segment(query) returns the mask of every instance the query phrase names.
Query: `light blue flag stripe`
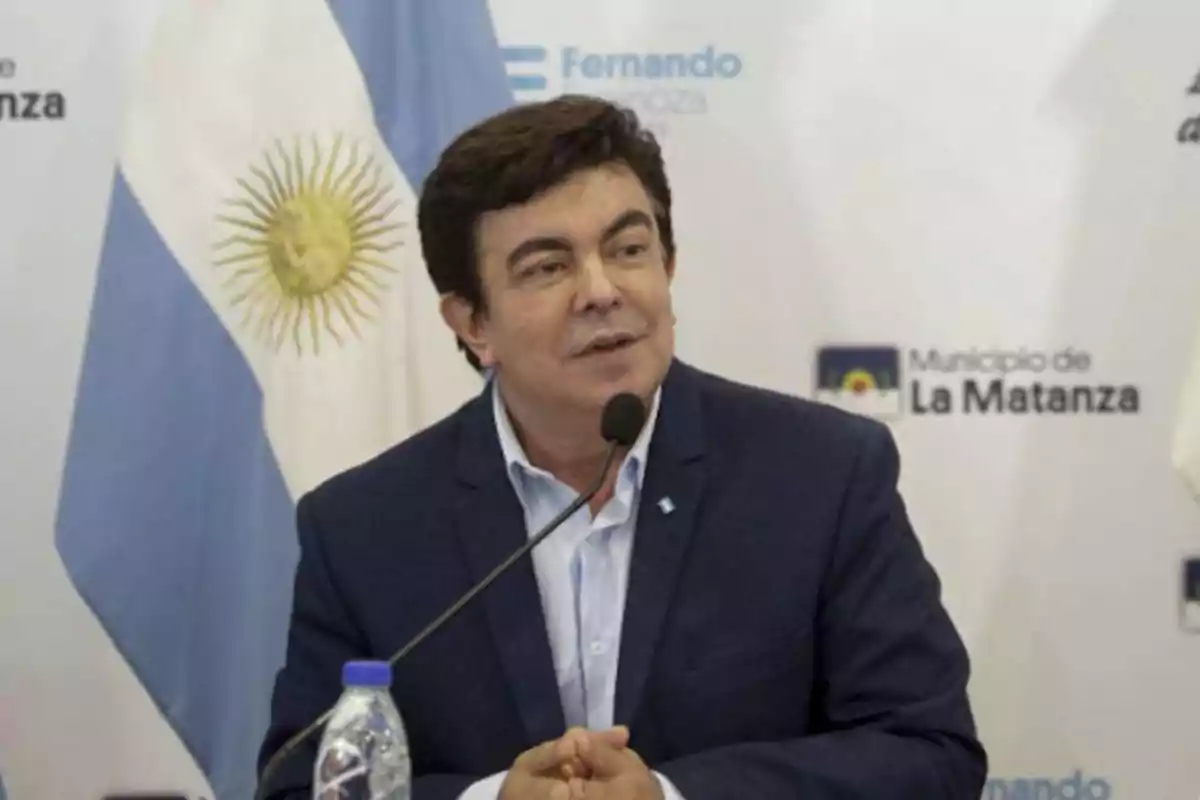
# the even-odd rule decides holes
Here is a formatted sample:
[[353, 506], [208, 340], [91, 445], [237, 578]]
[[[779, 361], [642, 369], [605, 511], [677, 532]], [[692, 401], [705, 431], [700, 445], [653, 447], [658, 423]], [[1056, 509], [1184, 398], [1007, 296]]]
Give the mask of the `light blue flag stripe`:
[[221, 322], [173, 258], [118, 173], [100, 265], [57, 519], [56, 544], [76, 587], [207, 776], [218, 798], [247, 798], [252, 790], [255, 757], [269, 711], [269, 688], [284, 651], [296, 550], [291, 501], [261, 425], [263, 398], [251, 372]]
[[[56, 531], [58, 550], [77, 588], [207, 776], [218, 800], [241, 800], [252, 795], [257, 751], [268, 721], [271, 684], [284, 656], [296, 552], [291, 501], [261, 425], [263, 396], [234, 342], [170, 253], [118, 173], [114, 187], [67, 456]], [[513, 102], [485, 1], [332, 0], [330, 4], [367, 80], [380, 131], [405, 174], [418, 190], [442, 147], [463, 128]]]
[[513, 104], [501, 53], [486, 0], [416, 0], [408, 2], [333, 0], [330, 5], [365, 75], [376, 116], [377, 125], [393, 156], [417, 191], [437, 161], [438, 154], [452, 138], [472, 124]]

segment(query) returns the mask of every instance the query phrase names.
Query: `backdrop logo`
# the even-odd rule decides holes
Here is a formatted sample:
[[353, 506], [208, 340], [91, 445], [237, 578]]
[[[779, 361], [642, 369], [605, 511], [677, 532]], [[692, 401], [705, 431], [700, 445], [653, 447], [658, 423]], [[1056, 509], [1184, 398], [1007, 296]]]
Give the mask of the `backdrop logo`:
[[897, 346], [834, 346], [819, 347], [817, 354], [816, 399], [868, 416], [977, 414], [982, 415], [1024, 415], [1137, 414], [1140, 409], [1140, 391], [1135, 385], [1089, 379], [1094, 365], [1089, 352], [1072, 346], [1052, 351], [1022, 347], [1014, 350], [992, 349], [901, 348]]
[[[1193, 144], [1200, 143], [1200, 114], [1184, 118], [1177, 132], [1177, 141], [1182, 144]], [[1193, 78], [1187, 92], [1191, 99], [1200, 101], [1200, 71]]]
[[1181, 576], [1180, 623], [1183, 629], [1191, 633], [1200, 633], [1200, 556], [1185, 558], [1182, 565]]
[[65, 99], [61, 92], [54, 90], [22, 90], [6, 82], [16, 78], [18, 74], [17, 64], [13, 59], [0, 57], [0, 81], [7, 81], [0, 84], [0, 122], [13, 121], [59, 120], [65, 117]]
[[894, 416], [903, 413], [903, 397], [900, 386], [900, 350], [893, 346], [827, 346], [818, 350], [816, 374], [817, 399], [855, 412], [878, 417]]
[[633, 80], [666, 81], [683, 79], [716, 80], [736, 78], [742, 71], [743, 65], [740, 55], [718, 51], [712, 44], [700, 50], [692, 52], [591, 52], [575, 46], [564, 47], [561, 51], [561, 67], [563, 80]]
[[711, 44], [677, 50], [615, 51], [596, 49], [574, 44], [551, 47], [534, 43], [502, 47], [510, 89], [521, 99], [535, 99], [548, 93], [583, 93], [601, 96], [630, 107], [640, 115], [660, 120], [665, 116], [707, 113], [713, 94], [719, 86], [742, 76], [745, 66], [742, 55]]
[[1110, 782], [1102, 778], [1087, 778], [1077, 769], [1072, 776], [1064, 778], [1043, 777], [991, 778], [986, 782], [982, 800], [1114, 800], [1113, 789]]
[[548, 83], [544, 72], [547, 55], [546, 48], [539, 46], [518, 46], [516, 47], [505, 47], [501, 49], [503, 59], [506, 65], [508, 86], [515, 93], [545, 90]]

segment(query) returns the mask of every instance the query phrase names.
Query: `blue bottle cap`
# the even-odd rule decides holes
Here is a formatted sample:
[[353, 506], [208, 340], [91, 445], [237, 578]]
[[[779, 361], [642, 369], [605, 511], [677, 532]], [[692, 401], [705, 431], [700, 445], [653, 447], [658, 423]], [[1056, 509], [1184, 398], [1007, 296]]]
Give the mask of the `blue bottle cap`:
[[345, 686], [369, 687], [374, 688], [386, 688], [390, 686], [392, 679], [391, 665], [386, 661], [364, 660], [346, 662], [343, 667], [342, 680]]

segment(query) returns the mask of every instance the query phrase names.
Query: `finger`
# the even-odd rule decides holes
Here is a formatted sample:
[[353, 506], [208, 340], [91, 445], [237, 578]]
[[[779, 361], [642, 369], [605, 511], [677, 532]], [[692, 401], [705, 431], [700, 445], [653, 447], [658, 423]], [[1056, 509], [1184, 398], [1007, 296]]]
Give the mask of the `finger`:
[[574, 796], [570, 787], [566, 782], [557, 782], [550, 787], [548, 794], [549, 800], [574, 800]]
[[592, 732], [592, 738], [599, 738], [618, 750], [628, 746], [630, 736], [628, 727], [622, 725], [613, 727], [603, 731]]
[[603, 739], [594, 739], [587, 747], [580, 750], [579, 756], [586, 768], [590, 770], [593, 777], [600, 778], [607, 778], [612, 777], [628, 769], [630, 761], [628, 755], [631, 751], [613, 746]]
[[572, 765], [576, 775], [582, 775], [585, 767], [579, 759], [579, 755], [582, 745], [587, 741], [587, 731], [581, 728], [571, 728], [555, 744], [555, 757], [557, 762], [554, 766]]
[[563, 740], [552, 740], [543, 743], [527, 751], [520, 756], [513, 766], [533, 774], [542, 774], [557, 770], [566, 759], [563, 755], [565, 751]]
[[568, 780], [572, 778], [587, 778], [590, 772], [585, 763], [576, 755], [561, 765], [560, 769], [563, 780]]
[[586, 778], [590, 776], [590, 771], [578, 755], [583, 749], [589, 746], [589, 740], [594, 734], [586, 729], [575, 725], [567, 731], [559, 741], [559, 755], [562, 759], [560, 771], [564, 778], [568, 780], [573, 777]]
[[577, 748], [589, 739], [592, 733], [586, 729], [578, 726], [573, 726], [566, 731], [562, 737], [558, 740], [564, 747], [569, 748], [572, 756], [577, 752]]
[[628, 729], [624, 725], [601, 731], [589, 731], [586, 738], [580, 741], [578, 752], [582, 754], [593, 746], [593, 742], [598, 745], [620, 750], [628, 746], [629, 736]]
[[585, 800], [586, 796], [586, 786], [585, 781], [579, 778], [575, 778], [568, 782], [570, 800]]

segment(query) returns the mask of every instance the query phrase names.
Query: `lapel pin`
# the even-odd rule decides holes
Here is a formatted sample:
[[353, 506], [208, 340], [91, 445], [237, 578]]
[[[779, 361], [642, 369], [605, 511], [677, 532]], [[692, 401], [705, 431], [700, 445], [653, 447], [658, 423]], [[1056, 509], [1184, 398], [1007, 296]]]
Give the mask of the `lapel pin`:
[[672, 501], [669, 497], [665, 496], [658, 501], [658, 506], [664, 515], [669, 515], [674, 511], [675, 507]]

